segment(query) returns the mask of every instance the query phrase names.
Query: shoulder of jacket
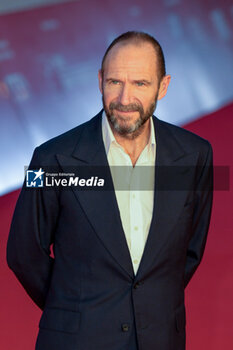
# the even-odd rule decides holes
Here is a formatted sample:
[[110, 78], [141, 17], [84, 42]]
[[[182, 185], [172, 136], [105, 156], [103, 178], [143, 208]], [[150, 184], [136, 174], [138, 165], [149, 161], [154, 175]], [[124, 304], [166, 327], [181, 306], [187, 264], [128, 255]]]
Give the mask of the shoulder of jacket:
[[209, 141], [198, 135], [182, 127], [163, 121], [157, 118], [156, 118], [161, 127], [165, 128], [170, 133], [176, 138], [177, 142], [181, 144], [182, 147], [186, 149], [186, 151], [193, 152], [203, 150], [204, 152], [208, 152], [211, 147], [211, 145]]

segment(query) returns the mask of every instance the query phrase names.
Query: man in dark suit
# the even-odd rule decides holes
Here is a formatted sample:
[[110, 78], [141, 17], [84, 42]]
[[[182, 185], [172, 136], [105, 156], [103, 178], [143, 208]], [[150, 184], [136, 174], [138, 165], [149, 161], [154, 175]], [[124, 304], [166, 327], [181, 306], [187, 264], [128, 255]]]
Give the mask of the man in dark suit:
[[[163, 54], [159, 43], [146, 33], [128, 32], [117, 38], [109, 47], [104, 57], [99, 75], [99, 83], [105, 109], [89, 121], [47, 142], [36, 149], [30, 165], [31, 170], [54, 166], [65, 172], [70, 168], [87, 169], [91, 176], [96, 166], [104, 168], [104, 180], [110, 184], [109, 190], [80, 190], [74, 186], [69, 191], [57, 186], [49, 189], [23, 187], [15, 210], [8, 242], [7, 260], [9, 265], [29, 295], [43, 311], [36, 347], [37, 350], [185, 350], [185, 323], [184, 290], [200, 262], [204, 251], [209, 223], [212, 201], [212, 152], [210, 143], [183, 129], [161, 121], [152, 115], [158, 100], [165, 96], [171, 77], [166, 74]], [[146, 188], [131, 186], [136, 172], [140, 168], [145, 169]], [[117, 166], [123, 166], [122, 170], [127, 169], [125, 174], [126, 190], [117, 187]], [[54, 259], [49, 253], [53, 243]]]

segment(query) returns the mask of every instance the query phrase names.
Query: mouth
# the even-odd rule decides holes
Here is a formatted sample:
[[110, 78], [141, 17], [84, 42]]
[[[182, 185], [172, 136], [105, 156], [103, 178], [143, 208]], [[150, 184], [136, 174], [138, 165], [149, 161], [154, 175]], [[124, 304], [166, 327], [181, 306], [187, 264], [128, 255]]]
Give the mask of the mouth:
[[119, 113], [126, 114], [138, 112], [137, 110], [129, 110], [125, 111], [118, 109], [114, 109]]

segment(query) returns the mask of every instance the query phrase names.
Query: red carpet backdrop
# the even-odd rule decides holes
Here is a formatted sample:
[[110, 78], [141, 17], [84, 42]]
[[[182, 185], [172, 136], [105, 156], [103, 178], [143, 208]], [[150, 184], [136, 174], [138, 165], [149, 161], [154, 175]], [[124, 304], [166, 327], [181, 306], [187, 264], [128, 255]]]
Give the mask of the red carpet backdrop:
[[161, 43], [165, 53], [168, 73], [173, 76], [167, 97], [159, 102], [156, 114], [159, 118], [184, 127], [209, 140], [214, 148], [214, 165], [230, 167], [229, 190], [218, 190], [222, 179], [216, 176], [213, 208], [210, 231], [202, 264], [186, 289], [187, 327], [187, 350], [233, 350], [233, 252], [233, 239], [232, 210], [233, 196], [232, 181], [233, 163], [232, 159], [233, 103], [232, 73], [233, 69], [233, 40], [232, 1], [170, 0], [146, 1], [128, 0], [122, 2], [113, 0], [87, 1], [43, 0], [1, 0], [0, 5], [0, 157], [1, 161], [0, 184], [0, 350], [30, 350], [34, 348], [41, 313], [26, 294], [6, 264], [6, 244], [13, 211], [24, 176], [24, 168], [28, 163], [35, 147], [48, 139], [73, 127], [92, 117], [101, 109], [101, 96], [98, 90], [97, 73], [105, 50], [114, 37], [127, 30], [143, 30], [155, 36]]

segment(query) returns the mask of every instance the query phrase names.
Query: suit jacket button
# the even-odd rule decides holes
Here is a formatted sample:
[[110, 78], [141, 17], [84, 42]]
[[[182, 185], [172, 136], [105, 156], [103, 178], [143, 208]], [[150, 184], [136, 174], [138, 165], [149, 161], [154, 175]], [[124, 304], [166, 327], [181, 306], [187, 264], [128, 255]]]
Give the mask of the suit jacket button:
[[141, 285], [144, 283], [139, 281], [135, 283], [133, 287], [135, 289], [136, 289]]
[[129, 330], [129, 325], [127, 324], [122, 324], [122, 326], [121, 327], [123, 332], [128, 332]]

